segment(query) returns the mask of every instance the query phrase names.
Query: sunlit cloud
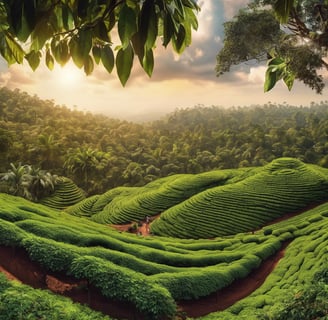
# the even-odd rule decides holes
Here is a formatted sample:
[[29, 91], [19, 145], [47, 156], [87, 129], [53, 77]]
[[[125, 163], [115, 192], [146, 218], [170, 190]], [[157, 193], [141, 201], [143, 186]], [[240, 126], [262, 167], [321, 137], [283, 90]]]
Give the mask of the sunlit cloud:
[[240, 8], [246, 7], [247, 4], [250, 3], [250, 0], [222, 0], [224, 6], [225, 18], [227, 20], [229, 20], [233, 18], [238, 12]]
[[264, 66], [257, 66], [259, 67], [254, 67], [250, 68], [250, 71], [248, 77], [248, 81], [252, 83], [261, 84], [263, 84], [265, 79], [265, 73], [267, 68]]

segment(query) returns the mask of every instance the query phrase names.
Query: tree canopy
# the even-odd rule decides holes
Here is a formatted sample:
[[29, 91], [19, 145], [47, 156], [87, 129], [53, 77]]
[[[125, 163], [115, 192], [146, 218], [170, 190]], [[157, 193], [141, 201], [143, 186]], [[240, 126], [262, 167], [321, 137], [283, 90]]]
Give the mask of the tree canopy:
[[198, 106], [187, 109], [178, 109], [157, 121], [141, 123], [136, 123], [69, 109], [64, 106], [57, 106], [50, 100], [45, 101], [18, 90], [0, 89], [0, 141], [4, 142], [0, 147], [0, 172], [7, 173], [12, 164], [27, 164], [53, 174], [70, 178], [90, 195], [102, 193], [109, 189], [120, 186], [140, 186], [161, 177], [182, 173], [198, 173], [218, 169], [261, 166], [279, 157], [292, 157], [328, 168], [328, 101], [306, 107], [277, 104], [256, 105], [245, 107], [227, 108]]
[[290, 91], [293, 86], [295, 78], [321, 94], [325, 84], [319, 70], [324, 69], [328, 70], [328, 63], [326, 62], [328, 45], [328, 1], [308, 0], [253, 0], [247, 8], [242, 9], [231, 21], [224, 23], [225, 33], [224, 46], [217, 56], [217, 63], [216, 70], [218, 76], [230, 70], [231, 66], [252, 60], [260, 62], [267, 61], [267, 68], [264, 86], [264, 91], [270, 91], [279, 80], [283, 80]]
[[[151, 76], [154, 65], [154, 58], [153, 51], [156, 45], [156, 40], [160, 37], [165, 48], [170, 42], [177, 53], [181, 53], [191, 42], [191, 29], [197, 29], [198, 25], [196, 14], [199, 8], [195, 0], [58, 0], [54, 1], [46, 0], [0, 0], [0, 54], [9, 64], [22, 63], [25, 59], [33, 70], [37, 69], [43, 57], [47, 67], [52, 70], [56, 62], [63, 67], [71, 58], [78, 68], [83, 68], [87, 75], [92, 73], [95, 64], [101, 63], [110, 74], [115, 66], [121, 82], [124, 86], [130, 75], [135, 55], [139, 58], [139, 62], [147, 74]], [[119, 39], [117, 45], [113, 48], [115, 36]]]

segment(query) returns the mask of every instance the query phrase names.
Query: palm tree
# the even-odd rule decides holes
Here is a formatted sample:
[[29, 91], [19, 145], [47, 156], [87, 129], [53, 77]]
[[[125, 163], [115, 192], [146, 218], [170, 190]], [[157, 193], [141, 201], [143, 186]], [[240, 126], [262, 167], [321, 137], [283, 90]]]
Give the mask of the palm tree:
[[40, 134], [38, 138], [39, 140], [39, 144], [38, 148], [39, 150], [42, 154], [42, 167], [46, 169], [49, 169], [53, 167], [55, 163], [56, 156], [58, 153], [59, 149], [59, 145], [55, 140], [54, 135], [50, 134], [51, 135], [44, 134]]
[[7, 183], [9, 188], [8, 190], [10, 194], [12, 194], [18, 196], [22, 196], [26, 193], [26, 189], [24, 183], [24, 179], [25, 174], [29, 171], [29, 165], [23, 165], [20, 163], [16, 166], [12, 163], [10, 163], [11, 170], [10, 168], [7, 173], [2, 173], [1, 176], [1, 180]]
[[43, 197], [50, 195], [51, 193], [55, 191], [55, 187], [58, 177], [49, 173], [44, 170], [37, 168], [30, 167], [30, 169], [25, 175], [24, 181], [26, 190], [27, 190], [26, 195], [28, 199], [33, 201], [37, 201]]
[[51, 174], [45, 171], [38, 168], [34, 168], [29, 165], [23, 165], [20, 163], [16, 166], [12, 163], [10, 163], [11, 169], [6, 173], [1, 174], [1, 180], [6, 182], [8, 185], [8, 189], [9, 193], [16, 196], [20, 196], [28, 199], [32, 201], [37, 201], [44, 196], [51, 194], [54, 191], [57, 179], [57, 176]]
[[105, 152], [91, 149], [90, 147], [81, 147], [70, 151], [67, 155], [66, 161], [63, 166], [73, 173], [81, 173], [84, 178], [83, 186], [86, 191], [89, 189], [89, 176], [92, 170], [102, 170], [108, 164], [109, 154]]

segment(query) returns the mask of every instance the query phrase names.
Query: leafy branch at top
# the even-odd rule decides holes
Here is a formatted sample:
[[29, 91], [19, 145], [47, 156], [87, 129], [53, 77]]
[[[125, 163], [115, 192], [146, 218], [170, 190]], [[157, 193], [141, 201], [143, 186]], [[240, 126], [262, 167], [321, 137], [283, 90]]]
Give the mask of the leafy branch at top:
[[[151, 76], [154, 66], [154, 57], [153, 52], [158, 38], [162, 38], [162, 44], [166, 47], [170, 42], [177, 53], [181, 53], [191, 42], [191, 31], [198, 28], [196, 15], [199, 9], [195, 0], [59, 0], [55, 2], [48, 0], [35, 0], [31, 1], [17, 0], [0, 0], [0, 53], [9, 65], [27, 60], [33, 70], [37, 69], [43, 57], [48, 68], [52, 70], [56, 62], [63, 67], [71, 58], [78, 68], [83, 68], [87, 75], [93, 72], [95, 64], [101, 64], [110, 74], [115, 66], [121, 83], [125, 85], [130, 75], [135, 54], [147, 74]], [[120, 43], [113, 49], [112, 35], [118, 33]]]

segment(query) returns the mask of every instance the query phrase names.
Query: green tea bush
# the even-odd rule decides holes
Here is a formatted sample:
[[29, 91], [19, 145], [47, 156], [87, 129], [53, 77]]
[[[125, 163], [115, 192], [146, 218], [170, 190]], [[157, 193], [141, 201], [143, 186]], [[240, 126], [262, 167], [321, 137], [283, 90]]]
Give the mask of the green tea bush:
[[281, 241], [280, 243], [279, 239], [273, 239], [273, 240], [260, 244], [256, 247], [256, 251], [253, 253], [257, 256], [262, 260], [264, 260], [269, 257], [275, 253], [279, 250], [281, 246]]
[[26, 232], [25, 232], [18, 227], [11, 223], [7, 221], [0, 219], [0, 244], [3, 245], [8, 246], [17, 247], [21, 246], [21, 242], [24, 237], [26, 236]]
[[128, 301], [134, 304], [138, 310], [147, 316], [151, 319], [159, 319], [165, 316], [172, 317], [176, 311], [176, 305], [169, 292], [163, 288], [150, 281], [145, 277], [126, 268], [120, 267], [112, 263], [96, 258], [87, 256], [77, 258], [73, 261], [69, 271], [74, 277], [82, 279], [88, 279], [89, 282], [99, 288], [104, 296], [123, 301]]
[[61, 243], [48, 239], [41, 238], [34, 236], [30, 236], [23, 239], [22, 244], [27, 251], [31, 259], [39, 263], [48, 270], [60, 272], [61, 271], [65, 272], [69, 269], [73, 259], [77, 257], [77, 254], [71, 251], [71, 247], [67, 244]]
[[185, 300], [196, 299], [210, 294], [229, 285], [234, 280], [229, 269], [223, 268], [216, 270], [211, 268], [206, 270], [189, 272], [188, 271], [179, 273], [169, 274], [170, 275], [160, 274], [149, 277], [151, 280], [167, 289], [175, 300]]
[[80, 304], [74, 303], [68, 298], [61, 297], [44, 290], [37, 290], [25, 285], [19, 284], [18, 282], [8, 281], [3, 274], [0, 274], [0, 320], [25, 320], [29, 319], [64, 320], [110, 320], [110, 318], [100, 313], [92, 310]]

